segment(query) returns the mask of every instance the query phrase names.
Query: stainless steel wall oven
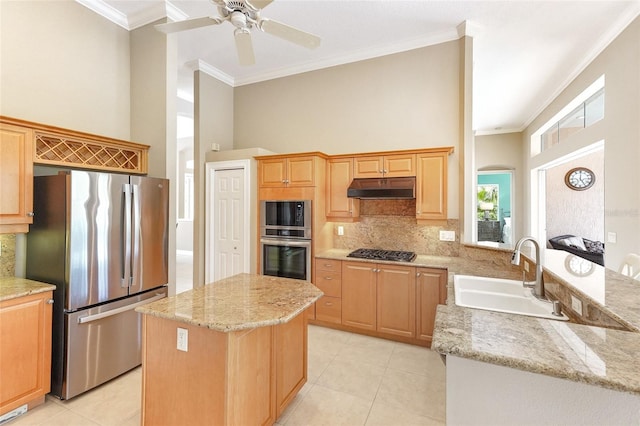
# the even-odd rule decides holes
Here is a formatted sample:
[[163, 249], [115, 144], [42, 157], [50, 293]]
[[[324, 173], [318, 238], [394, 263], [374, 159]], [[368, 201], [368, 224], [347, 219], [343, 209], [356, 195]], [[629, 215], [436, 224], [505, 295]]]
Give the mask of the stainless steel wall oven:
[[261, 220], [260, 227], [261, 233], [260, 244], [261, 274], [266, 275], [298, 279], [311, 281], [311, 200], [263, 200], [261, 204], [260, 216]]

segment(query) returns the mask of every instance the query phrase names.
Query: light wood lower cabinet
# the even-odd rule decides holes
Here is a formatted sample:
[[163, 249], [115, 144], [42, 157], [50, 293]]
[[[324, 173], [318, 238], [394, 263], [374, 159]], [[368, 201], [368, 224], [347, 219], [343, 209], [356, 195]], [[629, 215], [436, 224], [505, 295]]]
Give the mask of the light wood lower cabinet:
[[[431, 344], [437, 305], [446, 303], [447, 271], [443, 269], [418, 267], [357, 261], [345, 261], [316, 258], [315, 263], [315, 285], [326, 293], [316, 304], [316, 319], [319, 324], [369, 334], [421, 345]], [[341, 263], [341, 275], [335, 272]], [[337, 276], [340, 280], [340, 286], [336, 285]]]
[[[143, 366], [142, 425], [271, 425], [293, 399], [307, 380], [307, 322], [304, 312], [287, 323], [225, 333], [205, 328], [148, 315], [143, 316]], [[187, 329], [188, 333], [188, 351], [176, 350], [177, 328]]]
[[316, 319], [323, 321], [337, 324], [341, 324], [342, 320], [341, 314], [342, 310], [341, 300], [342, 296], [342, 262], [339, 260], [323, 259], [315, 259], [313, 284], [323, 291], [324, 296], [316, 302]]
[[31, 408], [43, 402], [45, 394], [50, 391], [51, 355], [52, 292], [49, 291], [0, 302], [0, 415], [4, 414], [26, 404]]
[[307, 375], [307, 325], [303, 315], [299, 315], [287, 323], [281, 324], [275, 327], [276, 373], [276, 418], [278, 418], [295, 397], [306, 381]]
[[421, 268], [417, 268], [416, 275], [416, 285], [417, 295], [416, 299], [417, 305], [416, 311], [417, 319], [417, 332], [416, 337], [420, 340], [431, 342], [434, 328], [437, 304], [446, 304], [447, 290], [447, 271], [441, 269]]
[[369, 330], [376, 330], [376, 306], [377, 298], [376, 285], [377, 279], [375, 270], [375, 264], [360, 262], [342, 261], [342, 277], [343, 281], [342, 292], [342, 324], [353, 327]]
[[377, 330], [381, 332], [410, 338], [415, 337], [416, 325], [416, 269], [412, 267], [384, 265], [377, 265]]

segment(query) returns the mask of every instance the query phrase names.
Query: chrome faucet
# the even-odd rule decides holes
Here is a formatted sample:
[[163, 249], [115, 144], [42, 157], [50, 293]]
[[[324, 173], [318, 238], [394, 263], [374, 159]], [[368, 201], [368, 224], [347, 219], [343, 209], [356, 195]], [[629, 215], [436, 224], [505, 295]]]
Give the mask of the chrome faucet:
[[530, 241], [534, 245], [535, 249], [536, 274], [534, 283], [525, 282], [523, 272], [523, 286], [533, 288], [532, 293], [535, 297], [541, 300], [547, 300], [545, 293], [542, 268], [542, 264], [540, 256], [540, 248], [538, 242], [532, 237], [528, 236], [522, 238], [517, 242], [511, 259], [511, 263], [516, 266], [520, 265], [520, 254], [521, 247], [526, 241]]

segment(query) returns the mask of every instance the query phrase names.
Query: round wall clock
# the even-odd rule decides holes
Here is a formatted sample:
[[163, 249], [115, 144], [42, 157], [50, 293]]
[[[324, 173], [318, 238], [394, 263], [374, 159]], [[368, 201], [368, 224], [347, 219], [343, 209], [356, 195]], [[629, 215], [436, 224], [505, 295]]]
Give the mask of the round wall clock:
[[570, 170], [566, 173], [565, 178], [565, 184], [570, 188], [574, 190], [585, 190], [591, 187], [595, 182], [595, 176], [593, 172], [589, 169], [582, 167], [578, 167]]

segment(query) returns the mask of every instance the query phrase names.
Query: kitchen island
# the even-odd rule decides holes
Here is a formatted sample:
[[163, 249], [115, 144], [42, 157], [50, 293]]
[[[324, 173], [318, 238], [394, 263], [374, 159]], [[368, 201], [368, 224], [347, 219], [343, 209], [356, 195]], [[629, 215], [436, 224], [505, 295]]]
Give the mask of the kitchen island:
[[247, 274], [240, 274], [137, 308], [143, 315], [143, 380], [142, 423], [152, 425], [266, 425], [273, 424], [305, 383], [307, 372], [307, 328], [306, 309], [322, 296], [322, 292], [307, 281]]

